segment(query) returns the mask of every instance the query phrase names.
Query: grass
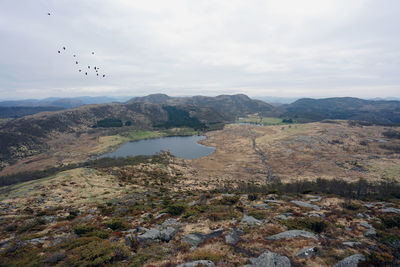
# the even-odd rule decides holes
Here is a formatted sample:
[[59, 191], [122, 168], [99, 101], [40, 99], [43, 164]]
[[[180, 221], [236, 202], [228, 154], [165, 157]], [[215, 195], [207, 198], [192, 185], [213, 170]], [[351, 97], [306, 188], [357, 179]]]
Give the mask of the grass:
[[[282, 121], [284, 120], [282, 118], [272, 117], [262, 117], [254, 114], [252, 115], [248, 115], [247, 117], [238, 119], [237, 122], [242, 123], [253, 123], [265, 125], [282, 125], [289, 124]], [[297, 121], [293, 120], [293, 124], [294, 123]]]

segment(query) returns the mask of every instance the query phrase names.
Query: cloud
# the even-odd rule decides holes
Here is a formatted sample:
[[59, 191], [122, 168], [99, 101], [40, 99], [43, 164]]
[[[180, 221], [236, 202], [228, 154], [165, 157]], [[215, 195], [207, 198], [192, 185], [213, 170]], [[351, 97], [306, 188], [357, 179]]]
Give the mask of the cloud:
[[[243, 92], [255, 96], [269, 95], [280, 96], [320, 96], [347, 95], [363, 97], [390, 96], [399, 96], [400, 77], [397, 73], [400, 65], [400, 38], [397, 32], [399, 3], [394, 0], [381, 1], [375, 0], [306, 0], [302, 1], [286, 0], [279, 1], [251, 0], [205, 0], [201, 1], [175, 0], [166, 1], [160, 0], [137, 1], [125, 0], [33, 0], [2, 0], [0, 4], [0, 32], [2, 39], [0, 46], [0, 98], [15, 98], [80, 95], [140, 95], [157, 92], [179, 95], [235, 93]], [[86, 77], [77, 71], [81, 65], [101, 66], [101, 71], [108, 74], [106, 79], [99, 79], [92, 73]], [[67, 52], [60, 55], [56, 52], [63, 46], [67, 46]], [[76, 66], [71, 54], [77, 54], [80, 65]]]

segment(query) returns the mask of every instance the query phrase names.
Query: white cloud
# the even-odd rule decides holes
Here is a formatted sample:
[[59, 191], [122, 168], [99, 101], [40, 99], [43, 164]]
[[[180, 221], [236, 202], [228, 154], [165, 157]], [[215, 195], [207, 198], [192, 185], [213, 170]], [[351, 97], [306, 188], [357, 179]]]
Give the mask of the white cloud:
[[[400, 65], [400, 38], [397, 33], [399, 3], [395, 0], [380, 1], [376, 0], [283, 0], [279, 1], [251, 0], [204, 0], [200, 1], [174, 0], [167, 1], [161, 0], [136, 1], [128, 0], [36, 0], [2, 0], [0, 4], [0, 33], [3, 37], [0, 46], [0, 98], [14, 98], [81, 95], [85, 94], [134, 95], [162, 92], [174, 95], [212, 94], [240, 92], [252, 95], [299, 96], [321, 96], [344, 95], [351, 88], [351, 94], [362, 97], [389, 96], [399, 96], [400, 77], [397, 73]], [[71, 57], [73, 52], [78, 54], [81, 63], [100, 66], [107, 75], [107, 80], [80, 75]], [[55, 52], [64, 45], [68, 47], [68, 52], [60, 56]], [[92, 56], [90, 51], [95, 51], [96, 55]]]

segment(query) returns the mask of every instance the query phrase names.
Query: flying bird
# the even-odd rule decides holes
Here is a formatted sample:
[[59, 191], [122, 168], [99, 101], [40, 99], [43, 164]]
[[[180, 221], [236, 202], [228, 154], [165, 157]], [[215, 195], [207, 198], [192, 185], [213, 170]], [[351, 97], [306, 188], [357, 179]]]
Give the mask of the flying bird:
[[88, 69], [90, 69], [90, 66], [88, 66]]
[[51, 14], [51, 13], [47, 13], [49, 17]]
[[66, 50], [66, 47], [64, 45], [63, 50]]
[[88, 75], [86, 71], [85, 74], [86, 75]]
[[59, 55], [61, 52], [59, 49], [58, 51]]
[[79, 72], [81, 72], [81, 69], [79, 69]]
[[76, 61], [76, 64], [78, 64], [78, 61]]
[[105, 77], [105, 75], [102, 76]]
[[73, 57], [76, 57], [76, 55], [73, 55]]
[[94, 55], [94, 52], [92, 52], [92, 55]]

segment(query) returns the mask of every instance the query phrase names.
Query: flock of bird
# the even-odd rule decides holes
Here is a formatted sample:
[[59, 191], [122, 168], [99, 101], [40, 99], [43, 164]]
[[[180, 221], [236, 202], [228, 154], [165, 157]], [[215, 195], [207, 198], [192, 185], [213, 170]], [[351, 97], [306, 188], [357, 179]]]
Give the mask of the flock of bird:
[[[87, 76], [90, 69], [91, 69], [95, 72], [96, 76], [105, 78], [107, 76], [104, 74], [99, 74], [99, 72], [100, 68], [97, 66], [92, 66], [88, 65], [86, 71], [86, 65], [84, 68], [83, 66], [80, 68], [78, 70], [79, 73], [82, 73]], [[61, 54], [67, 51], [67, 49], [64, 45], [62, 48], [63, 49], [58, 50], [58, 54]], [[77, 56], [78, 55], [74, 54], [72, 55], [75, 61], [75, 65], [80, 65], [79, 61], [77, 60]], [[48, 16], [51, 16], [51, 13], [47, 13]], [[94, 51], [90, 54], [95, 55]]]

